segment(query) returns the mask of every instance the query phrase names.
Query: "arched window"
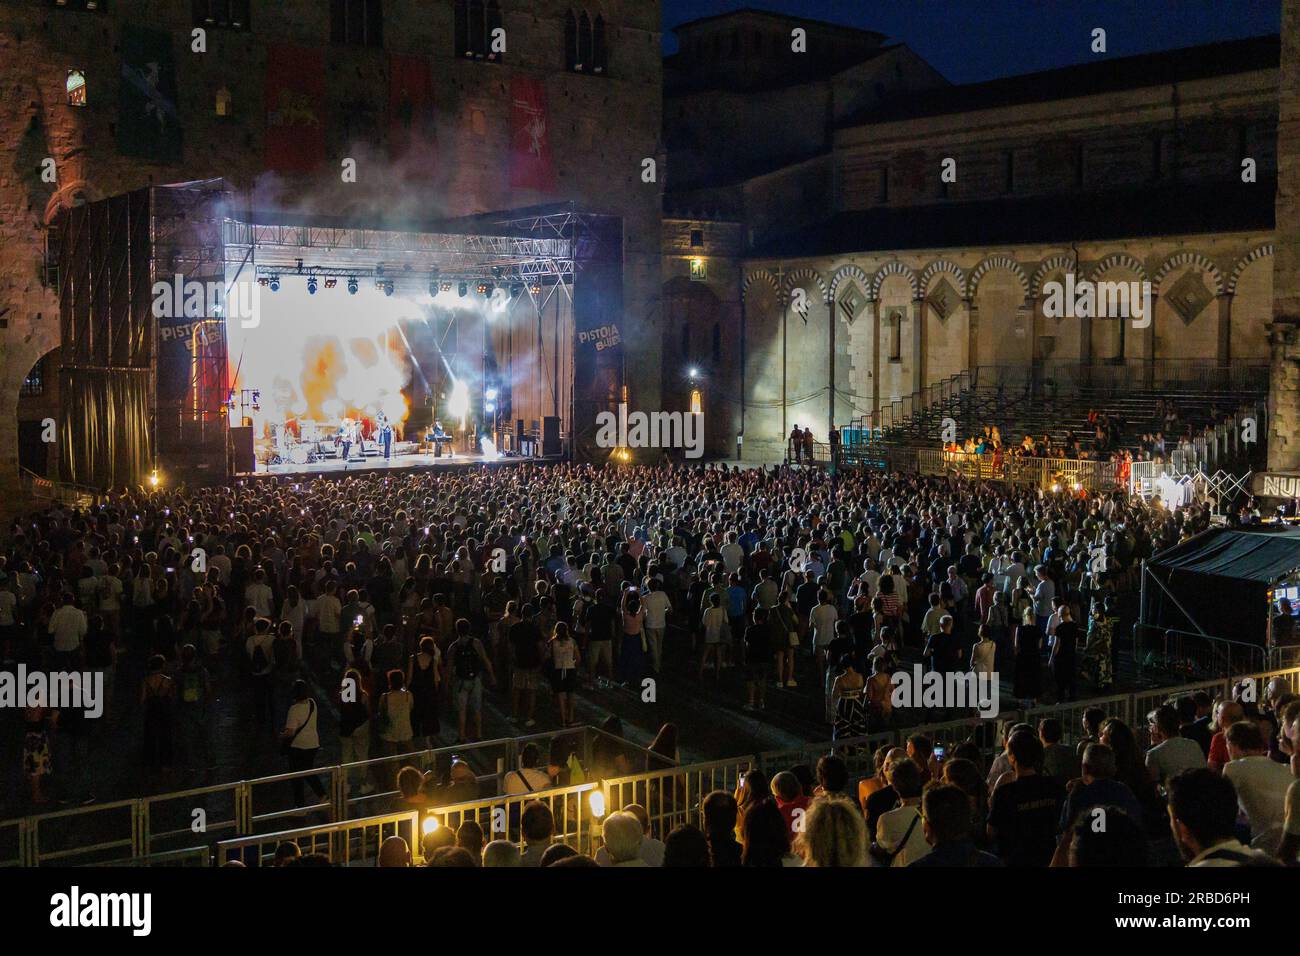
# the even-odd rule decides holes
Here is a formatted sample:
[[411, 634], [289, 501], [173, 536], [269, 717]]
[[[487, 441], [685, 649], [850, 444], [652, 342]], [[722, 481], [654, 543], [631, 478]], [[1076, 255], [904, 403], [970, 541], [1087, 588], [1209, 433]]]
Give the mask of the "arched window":
[[579, 72], [585, 72], [592, 69], [592, 32], [590, 19], [584, 11], [578, 18], [578, 55], [575, 70]]
[[87, 92], [85, 76], [80, 70], [73, 69], [67, 72], [66, 85], [67, 102], [69, 106], [82, 107], [87, 106]]
[[574, 71], [578, 63], [578, 31], [577, 20], [571, 9], [565, 13], [564, 27], [565, 39], [565, 65], [567, 70]]
[[593, 28], [592, 73], [604, 74], [608, 67], [608, 59], [606, 37], [606, 26], [602, 15], [597, 14], [594, 21]]

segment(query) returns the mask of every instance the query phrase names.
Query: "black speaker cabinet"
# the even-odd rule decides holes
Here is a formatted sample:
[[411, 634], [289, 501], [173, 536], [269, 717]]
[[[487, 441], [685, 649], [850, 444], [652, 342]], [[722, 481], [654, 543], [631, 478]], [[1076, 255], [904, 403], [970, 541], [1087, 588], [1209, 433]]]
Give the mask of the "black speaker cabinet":
[[542, 443], [542, 457], [557, 457], [562, 453], [560, 435], [560, 419], [556, 416], [545, 416], [543, 420]]
[[229, 428], [230, 439], [233, 452], [234, 471], [241, 474], [255, 472], [255, 466], [253, 428], [249, 426], [239, 426]]

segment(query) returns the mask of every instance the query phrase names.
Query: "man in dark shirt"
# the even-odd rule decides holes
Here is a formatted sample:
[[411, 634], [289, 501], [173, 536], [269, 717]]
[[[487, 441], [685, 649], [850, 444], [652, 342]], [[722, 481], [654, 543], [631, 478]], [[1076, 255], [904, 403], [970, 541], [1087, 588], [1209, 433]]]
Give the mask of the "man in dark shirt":
[[[875, 835], [879, 818], [899, 805], [900, 799], [898, 792], [891, 784], [871, 794], [867, 799], [865, 807], [869, 835]], [[894, 748], [887, 756], [882, 771], [887, 781], [891, 778], [894, 764], [911, 759], [904, 748]]]
[[1114, 751], [1108, 746], [1098, 743], [1087, 745], [1083, 756], [1082, 783], [1071, 790], [1064, 804], [1059, 822], [1059, 831], [1065, 832], [1084, 814], [1096, 807], [1108, 806], [1119, 807], [1136, 823], [1142, 825], [1142, 813], [1140, 804], [1130, 788], [1115, 778], [1117, 767]]
[[[1182, 737], [1193, 740], [1200, 746], [1204, 755], [1208, 758], [1213, 733], [1210, 728], [1209, 714], [1202, 715], [1201, 708], [1196, 695], [1184, 695], [1174, 702], [1179, 715], [1180, 725], [1179, 732]], [[1200, 696], [1209, 697], [1203, 691]]]
[[1041, 774], [1044, 756], [1043, 744], [1032, 731], [1020, 731], [1012, 735], [1007, 750], [1015, 778], [995, 788], [991, 797], [988, 824], [988, 836], [996, 843], [1000, 857], [1009, 866], [1046, 867], [1050, 862], [1055, 851], [1057, 827], [1066, 795], [1065, 788], [1059, 781]]
[[521, 611], [521, 620], [510, 628], [508, 636], [511, 654], [512, 676], [512, 720], [519, 721], [521, 713], [521, 703], [526, 705], [525, 727], [535, 726], [534, 716], [537, 690], [539, 685], [542, 660], [542, 634], [535, 621], [536, 610], [532, 604], [525, 604]]
[[971, 836], [972, 820], [970, 799], [964, 791], [954, 785], [944, 784], [926, 788], [922, 798], [922, 811], [925, 837], [932, 847], [931, 853], [910, 863], [910, 867], [996, 867], [1004, 865], [998, 857], [978, 849]]

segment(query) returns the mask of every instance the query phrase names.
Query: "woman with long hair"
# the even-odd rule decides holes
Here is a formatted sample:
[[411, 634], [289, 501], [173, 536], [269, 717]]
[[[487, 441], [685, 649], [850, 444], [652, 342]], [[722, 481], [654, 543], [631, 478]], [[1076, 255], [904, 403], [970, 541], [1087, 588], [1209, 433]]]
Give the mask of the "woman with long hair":
[[440, 730], [438, 714], [438, 693], [441, 675], [441, 655], [432, 636], [424, 634], [419, 641], [417, 651], [408, 659], [406, 671], [406, 684], [413, 696], [411, 715], [413, 739], [418, 745], [431, 749]]
[[736, 836], [740, 838], [743, 830], [744, 818], [749, 809], [759, 801], [770, 797], [770, 782], [767, 776], [761, 770], [753, 769], [741, 777], [734, 795], [737, 807]]
[[645, 672], [647, 647], [644, 626], [646, 611], [634, 589], [629, 589], [624, 595], [621, 607], [622, 627], [622, 636], [620, 662], [620, 677], [623, 682], [629, 684], [638, 684]]
[[562, 621], [557, 621], [546, 649], [550, 664], [550, 678], [559, 712], [561, 726], [567, 728], [576, 724], [573, 695], [577, 685], [578, 671], [581, 656], [577, 642], [570, 632], [569, 626]]
[[803, 831], [795, 839], [795, 845], [805, 867], [862, 867], [867, 865], [867, 853], [869, 842], [862, 814], [850, 801], [838, 797], [815, 800], [805, 815]]
[[741, 826], [741, 841], [742, 848], [741, 865], [745, 867], [777, 867], [802, 865], [802, 861], [791, 853], [791, 840], [790, 829], [774, 799], [768, 796], [754, 802], [743, 815]]

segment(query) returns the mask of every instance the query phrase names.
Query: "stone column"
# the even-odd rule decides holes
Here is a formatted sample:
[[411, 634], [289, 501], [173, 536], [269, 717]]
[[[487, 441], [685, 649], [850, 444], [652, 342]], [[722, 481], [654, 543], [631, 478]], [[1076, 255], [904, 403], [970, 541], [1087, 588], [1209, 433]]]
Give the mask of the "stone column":
[[878, 418], [880, 407], [880, 344], [881, 334], [879, 301], [871, 298], [868, 302], [868, 318], [872, 332], [872, 340], [871, 344], [872, 352], [871, 372], [872, 380], [872, 408], [873, 418]]
[[926, 386], [925, 375], [926, 354], [927, 348], [925, 301], [919, 296], [913, 300], [912, 307], [913, 338], [912, 345], [912, 363], [913, 367], [912, 380], [913, 392], [920, 392]]
[[1271, 357], [1269, 407], [1268, 466], [1270, 470], [1300, 470], [1300, 292], [1300, 0], [1283, 0], [1277, 141], [1278, 186], [1275, 207], [1276, 228], [1273, 283], [1274, 297], [1273, 322], [1270, 328]]
[[1230, 293], [1223, 293], [1217, 297], [1218, 312], [1217, 339], [1217, 364], [1223, 367], [1229, 366], [1231, 359], [1231, 316], [1233, 297]]

